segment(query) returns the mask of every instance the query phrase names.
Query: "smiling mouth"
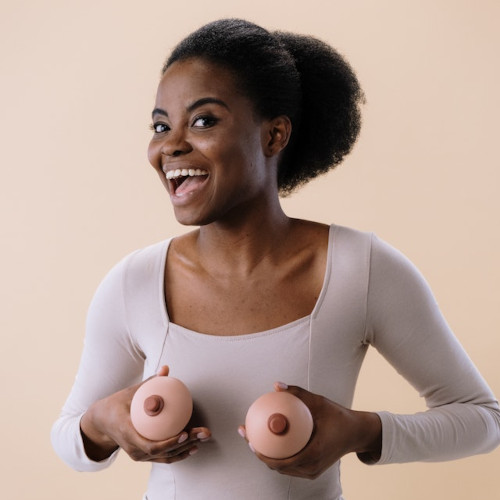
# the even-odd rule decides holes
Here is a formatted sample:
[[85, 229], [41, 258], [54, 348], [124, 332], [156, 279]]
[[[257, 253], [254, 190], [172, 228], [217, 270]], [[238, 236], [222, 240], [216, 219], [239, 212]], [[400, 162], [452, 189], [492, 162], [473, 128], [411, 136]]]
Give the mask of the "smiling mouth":
[[174, 194], [178, 196], [187, 194], [198, 188], [208, 177], [208, 171], [201, 169], [177, 169], [166, 172], [166, 178], [171, 184]]

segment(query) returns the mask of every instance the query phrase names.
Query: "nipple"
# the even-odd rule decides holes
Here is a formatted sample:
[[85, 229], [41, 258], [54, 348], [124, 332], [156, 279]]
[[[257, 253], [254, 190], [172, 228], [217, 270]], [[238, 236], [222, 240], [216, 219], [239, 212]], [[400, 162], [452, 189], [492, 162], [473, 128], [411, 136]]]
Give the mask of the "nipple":
[[283, 414], [279, 413], [273, 413], [268, 419], [268, 427], [271, 432], [277, 435], [281, 435], [285, 434], [288, 430], [289, 424], [287, 418]]
[[161, 413], [161, 412], [164, 407], [164, 401], [162, 397], [158, 395], [151, 395], [144, 400], [144, 409], [145, 413], [149, 416], [155, 416]]

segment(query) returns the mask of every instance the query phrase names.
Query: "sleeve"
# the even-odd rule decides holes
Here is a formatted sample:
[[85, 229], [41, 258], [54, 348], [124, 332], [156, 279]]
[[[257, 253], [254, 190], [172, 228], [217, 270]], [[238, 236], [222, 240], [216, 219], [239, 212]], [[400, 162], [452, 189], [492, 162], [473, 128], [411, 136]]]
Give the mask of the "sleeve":
[[86, 456], [80, 431], [80, 419], [92, 403], [115, 392], [140, 381], [144, 364], [144, 356], [134, 342], [128, 330], [123, 290], [123, 276], [126, 271], [127, 259], [124, 259], [109, 272], [96, 291], [88, 311], [83, 352], [73, 387], [59, 417], [52, 427], [51, 436], [52, 445], [61, 459], [74, 469], [80, 471], [96, 471], [106, 468], [116, 459], [117, 451], [107, 459], [100, 462], [93, 461]]
[[374, 237], [372, 245], [370, 275], [368, 293], [366, 342], [372, 344], [425, 399], [429, 410], [411, 415], [398, 415], [387, 412], [379, 412], [382, 423], [382, 454], [378, 464], [416, 461], [446, 461], [491, 451], [500, 443], [500, 412], [498, 402], [454, 335], [442, 315], [429, 287], [421, 275], [407, 258], [393, 248]]

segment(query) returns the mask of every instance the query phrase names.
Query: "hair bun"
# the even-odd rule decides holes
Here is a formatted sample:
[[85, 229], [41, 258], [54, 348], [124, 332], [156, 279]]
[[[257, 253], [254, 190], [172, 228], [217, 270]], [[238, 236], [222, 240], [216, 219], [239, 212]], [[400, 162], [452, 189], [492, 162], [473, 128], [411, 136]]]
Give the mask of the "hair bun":
[[[314, 37], [285, 32], [275, 31], [274, 35], [293, 57], [300, 76], [302, 91], [300, 130], [296, 137], [294, 152], [297, 163], [307, 164], [308, 170], [298, 184], [306, 182], [311, 178], [327, 171], [341, 162], [346, 154], [350, 152], [359, 134], [361, 123], [360, 105], [364, 102], [364, 95], [354, 72], [348, 62], [331, 46]], [[282, 175], [287, 176], [289, 172], [284, 171]], [[287, 184], [286, 178], [282, 183]]]

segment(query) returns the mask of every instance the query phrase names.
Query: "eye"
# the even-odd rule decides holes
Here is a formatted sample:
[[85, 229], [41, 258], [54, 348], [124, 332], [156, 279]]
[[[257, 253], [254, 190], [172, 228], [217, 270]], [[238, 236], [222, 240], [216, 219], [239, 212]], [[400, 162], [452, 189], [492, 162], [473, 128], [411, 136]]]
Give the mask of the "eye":
[[150, 129], [156, 134], [160, 134], [168, 131], [169, 130], [170, 130], [168, 126], [166, 124], [162, 123], [154, 123], [150, 125]]
[[194, 119], [193, 124], [192, 126], [196, 128], [209, 128], [215, 125], [218, 121], [218, 119], [212, 116], [206, 115], [202, 115], [204, 116], [198, 116], [198, 117]]

